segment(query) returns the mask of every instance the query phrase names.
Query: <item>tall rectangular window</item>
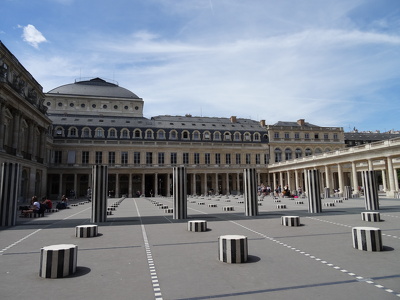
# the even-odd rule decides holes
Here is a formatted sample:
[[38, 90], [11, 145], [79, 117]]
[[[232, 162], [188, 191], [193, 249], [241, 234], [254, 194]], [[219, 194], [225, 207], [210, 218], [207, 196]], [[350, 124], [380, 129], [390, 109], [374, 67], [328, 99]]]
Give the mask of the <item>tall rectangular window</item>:
[[251, 164], [251, 154], [247, 153], [246, 156], [246, 164]]
[[216, 153], [215, 156], [215, 164], [220, 165], [221, 163], [221, 157], [220, 153]]
[[108, 164], [112, 166], [115, 165], [115, 152], [109, 152], [108, 155]]
[[171, 153], [171, 163], [172, 165], [176, 165], [177, 163], [177, 153]]
[[211, 163], [210, 160], [210, 153], [205, 153], [205, 164], [208, 165]]
[[121, 164], [123, 165], [127, 165], [128, 163], [128, 152], [121, 152]]
[[289, 133], [287, 132], [285, 132], [284, 135], [285, 139], [289, 139], [290, 137]]
[[194, 164], [199, 165], [200, 163], [200, 154], [198, 153], [194, 153]]
[[146, 152], [146, 165], [152, 165], [153, 163], [153, 153], [151, 152]]
[[279, 138], [280, 137], [279, 132], [275, 132], [274, 134], [274, 138]]
[[134, 158], [133, 156], [134, 162], [133, 161], [134, 165], [140, 165], [140, 152], [134, 152]]
[[309, 133], [305, 133], [305, 139], [310, 139]]
[[189, 153], [183, 153], [183, 164], [188, 165], [189, 163]]
[[241, 155], [242, 154], [238, 153], [236, 155], [236, 164], [240, 165], [241, 163]]
[[299, 139], [300, 138], [300, 134], [298, 133], [294, 133], [294, 135], [295, 139]]
[[165, 156], [164, 152], [160, 152], [159, 154], [158, 152], [158, 164], [160, 165], [164, 165], [165, 161]]
[[96, 151], [95, 154], [95, 164], [101, 164], [103, 163], [102, 158], [102, 154], [104, 154], [100, 151]]
[[336, 141], [338, 139], [338, 135], [339, 134], [335, 133], [334, 132], [333, 137]]
[[55, 151], [54, 159], [54, 163], [57, 164], [61, 164], [62, 162], [62, 151]]
[[260, 154], [257, 154], [255, 155], [256, 163], [257, 164], [259, 165], [261, 163], [260, 159], [261, 161], [260, 156]]
[[329, 135], [326, 133], [324, 133], [324, 140], [328, 140], [329, 139]]
[[82, 164], [88, 164], [89, 162], [89, 151], [82, 151]]
[[229, 165], [231, 164], [231, 154], [227, 153], [225, 159], [226, 157], [226, 164]]

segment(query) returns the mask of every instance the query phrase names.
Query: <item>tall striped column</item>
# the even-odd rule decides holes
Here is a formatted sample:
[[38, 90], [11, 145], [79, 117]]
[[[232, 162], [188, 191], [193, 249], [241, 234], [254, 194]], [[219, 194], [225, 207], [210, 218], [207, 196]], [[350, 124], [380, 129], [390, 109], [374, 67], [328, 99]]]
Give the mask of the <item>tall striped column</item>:
[[91, 223], [107, 222], [107, 201], [108, 179], [108, 166], [100, 165], [94, 165], [92, 168], [92, 208]]
[[379, 210], [378, 188], [377, 181], [376, 171], [362, 171], [362, 173], [364, 184], [365, 206], [366, 210]]
[[20, 176], [20, 164], [16, 163], [10, 163], [4, 162], [2, 165], [0, 180], [0, 227], [12, 226], [16, 226], [17, 199], [19, 190]]
[[244, 169], [243, 181], [244, 185], [244, 189], [245, 211], [245, 215], [248, 216], [254, 216], [258, 215], [258, 205], [257, 186], [256, 168], [251, 168], [249, 169]]
[[346, 200], [350, 199], [352, 195], [352, 191], [351, 186], [344, 186], [344, 192], [343, 196]]
[[173, 170], [173, 219], [187, 219], [187, 175], [185, 167], [174, 167]]
[[319, 171], [317, 170], [307, 170], [307, 185], [308, 207], [308, 211], [311, 213], [321, 213], [322, 211], [321, 199], [320, 192], [320, 180]]

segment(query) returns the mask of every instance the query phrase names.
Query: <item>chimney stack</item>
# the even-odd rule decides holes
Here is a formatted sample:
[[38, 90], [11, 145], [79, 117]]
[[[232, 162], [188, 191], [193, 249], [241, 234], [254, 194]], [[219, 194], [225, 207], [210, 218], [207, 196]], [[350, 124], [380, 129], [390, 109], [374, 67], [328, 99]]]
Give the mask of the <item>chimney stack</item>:
[[265, 120], [260, 120], [260, 125], [263, 127], [265, 127], [265, 123], [266, 125]]
[[304, 126], [305, 122], [305, 119], [300, 119], [297, 121], [298, 125], [303, 126]]
[[230, 119], [231, 123], [236, 123], [237, 119], [236, 121], [236, 116], [231, 116]]

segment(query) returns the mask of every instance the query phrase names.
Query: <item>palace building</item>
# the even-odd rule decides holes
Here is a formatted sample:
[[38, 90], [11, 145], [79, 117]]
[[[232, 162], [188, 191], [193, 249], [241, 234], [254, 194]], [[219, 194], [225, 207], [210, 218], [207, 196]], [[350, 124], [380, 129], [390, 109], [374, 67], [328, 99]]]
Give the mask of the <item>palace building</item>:
[[62, 195], [84, 197], [91, 183], [92, 165], [108, 165], [109, 197], [147, 195], [171, 196], [172, 190], [172, 171], [174, 166], [185, 166], [187, 170], [187, 194], [243, 194], [243, 169], [256, 168], [259, 183], [272, 186], [288, 184], [292, 187], [305, 186], [304, 171], [308, 168], [321, 169], [324, 185], [337, 190], [348, 184], [356, 188], [360, 183], [358, 171], [367, 168], [379, 168], [382, 172], [383, 185], [392, 194], [398, 190], [397, 171], [400, 167], [400, 139], [393, 139], [379, 155], [372, 147], [361, 153], [357, 149], [362, 146], [346, 147], [346, 135], [341, 127], [322, 127], [306, 122], [303, 118], [295, 122], [281, 122], [268, 126], [265, 120], [257, 121], [233, 116], [229, 118], [161, 115], [148, 118], [143, 117], [144, 100], [134, 93], [120, 86], [115, 82], [98, 78], [80, 79], [44, 93], [40, 85], [9, 50], [0, 41], [0, 162], [20, 163], [22, 172], [19, 187], [19, 200], [25, 201], [34, 195], [58, 199]]

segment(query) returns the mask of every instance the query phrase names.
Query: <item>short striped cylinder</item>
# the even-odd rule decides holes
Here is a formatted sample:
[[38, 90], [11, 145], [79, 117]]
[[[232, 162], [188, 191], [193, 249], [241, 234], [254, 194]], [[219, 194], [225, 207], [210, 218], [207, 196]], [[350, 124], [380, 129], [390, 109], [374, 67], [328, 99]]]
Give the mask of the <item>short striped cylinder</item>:
[[243, 178], [244, 191], [245, 211], [245, 215], [248, 216], [257, 216], [258, 214], [258, 196], [257, 192], [258, 192], [256, 168], [250, 168], [248, 169], [244, 169]]
[[70, 205], [74, 207], [79, 206], [79, 204], [72, 204]]
[[188, 221], [188, 231], [199, 232], [203, 232], [207, 231], [207, 222], [204, 220], [190, 220], [192, 221]]
[[173, 170], [173, 219], [187, 219], [187, 173], [185, 167], [174, 167]]
[[79, 202], [79, 205], [84, 205], [86, 203], [84, 202]]
[[170, 208], [166, 205], [161, 205], [163, 206], [159, 206], [159, 209], [166, 209]]
[[199, 202], [196, 204], [201, 205], [205, 205], [205, 202]]
[[78, 246], [71, 244], [61, 244], [57, 245], [48, 246], [41, 248], [40, 267], [39, 276], [43, 278], [62, 278], [71, 275], [76, 272], [77, 260]]
[[275, 199], [274, 202], [276, 203], [280, 203], [282, 201], [279, 199]]
[[226, 199], [226, 200], [223, 201], [225, 202], [231, 202], [231, 200], [230, 199]]
[[362, 173], [364, 184], [365, 206], [366, 210], [379, 210], [378, 188], [377, 179], [377, 175], [376, 171], [362, 171]]
[[322, 212], [320, 192], [320, 175], [318, 170], [307, 170], [307, 184], [308, 206], [308, 212], [313, 213], [320, 213]]
[[304, 202], [302, 201], [295, 201], [295, 204], [304, 204]]
[[343, 203], [343, 200], [341, 199], [335, 199], [334, 202], [337, 203]]
[[295, 227], [300, 226], [300, 217], [298, 216], [282, 216], [281, 219], [281, 225], [286, 226], [291, 226]]
[[324, 206], [330, 207], [334, 207], [335, 205], [335, 203], [333, 202], [328, 202], [324, 203]]
[[[17, 215], [17, 205], [21, 173], [20, 170], [21, 168], [19, 163], [13, 163], [3, 162], [0, 175], [0, 227], [7, 227], [16, 225]], [[1, 123], [0, 126], [4, 126]]]
[[223, 211], [234, 211], [234, 207], [232, 206], [225, 206], [224, 208], [223, 206]]
[[76, 237], [81, 238], [85, 238], [96, 237], [98, 234], [98, 226], [96, 225], [80, 225], [75, 227], [75, 231]]
[[380, 213], [378, 212], [361, 212], [362, 219], [363, 221], [374, 222], [380, 222]]
[[50, 213], [51, 212], [57, 212], [60, 210], [56, 208], [51, 208], [53, 209], [46, 209], [46, 212]]
[[381, 231], [379, 228], [369, 227], [353, 227], [352, 229], [353, 247], [359, 250], [377, 252], [383, 250]]
[[262, 202], [258, 202], [258, 206], [262, 206]]
[[114, 211], [117, 209], [114, 207], [107, 207], [107, 210], [110, 211]]
[[217, 207], [217, 204], [208, 204], [208, 207]]
[[286, 205], [284, 204], [278, 204], [277, 203], [276, 208], [281, 209], [286, 209]]
[[112, 215], [112, 211], [108, 211], [107, 210], [106, 215]]
[[220, 261], [227, 263], [243, 263], [247, 261], [248, 256], [248, 252], [247, 237], [240, 235], [225, 235], [218, 238], [218, 246], [219, 244], [218, 253], [218, 257]]
[[237, 200], [237, 203], [242, 204], [245, 202], [243, 200], [239, 200], [238, 202]]
[[173, 208], [168, 208], [163, 211], [166, 213], [173, 213]]

